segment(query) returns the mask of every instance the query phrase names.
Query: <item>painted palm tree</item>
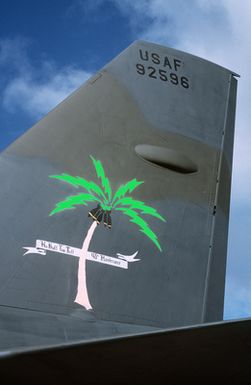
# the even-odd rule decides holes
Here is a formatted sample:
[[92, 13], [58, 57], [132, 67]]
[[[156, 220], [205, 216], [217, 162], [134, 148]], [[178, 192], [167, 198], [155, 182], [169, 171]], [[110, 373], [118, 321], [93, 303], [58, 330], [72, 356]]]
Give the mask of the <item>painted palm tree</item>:
[[166, 221], [155, 209], [147, 205], [142, 201], [136, 200], [131, 197], [131, 193], [144, 182], [139, 181], [135, 178], [120, 186], [113, 195], [109, 180], [106, 176], [101, 161], [94, 159], [91, 155], [91, 159], [95, 168], [97, 176], [102, 186], [93, 181], [89, 181], [79, 176], [74, 176], [64, 173], [60, 175], [51, 175], [50, 178], [58, 179], [84, 191], [75, 195], [69, 196], [64, 200], [57, 203], [55, 208], [51, 211], [50, 216], [62, 211], [70, 209], [75, 209], [77, 205], [82, 205], [86, 206], [90, 203], [95, 203], [96, 207], [89, 211], [88, 215], [93, 221], [88, 231], [83, 243], [79, 260], [77, 293], [75, 302], [83, 306], [88, 310], [92, 309], [88, 294], [86, 282], [86, 262], [88, 249], [95, 230], [102, 221], [107, 229], [111, 229], [112, 225], [111, 214], [112, 210], [121, 212], [130, 218], [130, 221], [139, 227], [139, 231], [149, 238], [160, 251], [162, 250], [157, 237], [142, 216], [146, 215], [150, 215], [157, 218], [162, 221]]

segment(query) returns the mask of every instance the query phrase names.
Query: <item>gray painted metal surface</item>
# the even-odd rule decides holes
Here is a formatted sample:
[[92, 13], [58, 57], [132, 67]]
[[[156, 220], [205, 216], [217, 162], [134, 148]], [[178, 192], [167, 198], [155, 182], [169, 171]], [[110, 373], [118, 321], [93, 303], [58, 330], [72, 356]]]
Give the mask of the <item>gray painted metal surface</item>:
[[[56, 327], [66, 331], [62, 341], [70, 341], [73, 335], [63, 326], [66, 318], [76, 330], [75, 336], [87, 339], [94, 334], [85, 327], [90, 316], [97, 327], [97, 336], [116, 335], [139, 330], [147, 330], [151, 327], [174, 327], [222, 319], [233, 143], [236, 84], [235, 74], [217, 65], [183, 52], [149, 43], [139, 41], [134, 43], [5, 150], [0, 156], [1, 248], [0, 297], [1, 328], [6, 334], [6, 340], [2, 339], [3, 347], [15, 330], [8, 322], [8, 311], [22, 314], [29, 326], [25, 311], [32, 311], [35, 318], [44, 317], [49, 313], [53, 314]], [[164, 222], [155, 217], [142, 215], [158, 238], [162, 251], [127, 217], [120, 212], [112, 212], [112, 227], [110, 231], [101, 224], [96, 228], [88, 250], [95, 254], [86, 264], [87, 285], [93, 313], [74, 303], [77, 287], [78, 257], [71, 254], [53, 251], [54, 246], [66, 245], [80, 250], [92, 221], [87, 212], [96, 207], [96, 203], [48, 216], [57, 202], [76, 193], [76, 188], [62, 181], [49, 178], [52, 174], [68, 173], [98, 182], [90, 156], [101, 161], [114, 190], [133, 178], [145, 182], [133, 192], [134, 199], [142, 201], [154, 208], [165, 218]], [[117, 255], [129, 256], [137, 251], [138, 262], [124, 262]], [[41, 326], [36, 344], [47, 344], [43, 336], [47, 329]], [[82, 315], [83, 325], [76, 326], [74, 318], [76, 307]], [[39, 239], [49, 250], [41, 249], [36, 253], [31, 252]], [[32, 345], [25, 331], [23, 341], [19, 346]], [[93, 260], [108, 257], [106, 264]], [[119, 329], [119, 323], [130, 324]]]

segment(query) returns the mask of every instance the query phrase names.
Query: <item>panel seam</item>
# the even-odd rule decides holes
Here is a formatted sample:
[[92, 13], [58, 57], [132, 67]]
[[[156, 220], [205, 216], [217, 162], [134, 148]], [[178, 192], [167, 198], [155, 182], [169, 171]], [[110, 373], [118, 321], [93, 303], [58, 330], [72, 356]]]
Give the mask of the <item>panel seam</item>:
[[205, 321], [207, 306], [207, 302], [209, 287], [210, 275], [211, 267], [213, 256], [213, 246], [214, 238], [215, 234], [214, 233], [216, 221], [216, 217], [218, 197], [219, 194], [220, 180], [222, 169], [222, 164], [223, 160], [226, 130], [227, 123], [229, 108], [230, 92], [232, 81], [233, 76], [234, 75], [230, 74], [228, 82], [228, 87], [226, 103], [224, 119], [224, 123], [223, 127], [220, 151], [219, 163], [217, 172], [216, 177], [215, 195], [213, 207], [211, 230], [209, 247], [209, 251], [207, 265], [206, 273], [205, 286], [203, 298], [202, 313], [201, 322], [204, 323]]

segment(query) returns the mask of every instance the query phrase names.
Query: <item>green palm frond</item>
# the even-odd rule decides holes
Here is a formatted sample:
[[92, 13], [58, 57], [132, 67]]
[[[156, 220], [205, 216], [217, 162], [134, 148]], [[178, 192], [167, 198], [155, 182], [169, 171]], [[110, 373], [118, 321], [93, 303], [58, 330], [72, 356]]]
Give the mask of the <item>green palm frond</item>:
[[101, 179], [102, 187], [104, 188], [105, 194], [107, 194], [108, 201], [111, 201], [112, 196], [112, 192], [109, 180], [106, 176], [105, 173], [103, 166], [100, 160], [96, 160], [94, 157], [90, 156], [94, 165], [96, 171], [97, 177]]
[[139, 186], [145, 182], [139, 181], [135, 178], [119, 186], [113, 197], [112, 196], [112, 189], [108, 178], [106, 175], [101, 161], [96, 159], [92, 156], [90, 156], [94, 166], [98, 179], [100, 180], [101, 186], [94, 182], [90, 181], [78, 176], [73, 176], [66, 173], [58, 175], [50, 175], [51, 178], [63, 181], [77, 188], [84, 189], [84, 193], [81, 193], [67, 197], [65, 200], [58, 202], [53, 210], [51, 211], [50, 216], [67, 209], [74, 209], [78, 205], [82, 205], [86, 206], [90, 202], [96, 202], [103, 212], [109, 212], [109, 216], [112, 209], [122, 212], [130, 218], [130, 222], [134, 223], [139, 227], [139, 231], [145, 234], [155, 245], [161, 252], [162, 250], [156, 234], [151, 229], [146, 221], [142, 219], [142, 215], [149, 215], [165, 222], [165, 218], [161, 216], [155, 208], [149, 206], [142, 201], [134, 199], [129, 195]]
[[[77, 188], [79, 187], [79, 182], [77, 177], [74, 177], [68, 174], [64, 173], [60, 175], [51, 175], [48, 177], [61, 180], [70, 184]], [[86, 185], [88, 185], [88, 183], [86, 180]]]
[[114, 210], [121, 211], [132, 219], [129, 221], [134, 223], [140, 227], [140, 231], [145, 234], [148, 238], [150, 238], [160, 251], [162, 251], [161, 247], [158, 241], [158, 239], [155, 233], [151, 230], [146, 221], [145, 221], [139, 216], [137, 212], [136, 212], [132, 209], [125, 208], [121, 207], [118, 207]]
[[135, 200], [133, 198], [129, 197], [125, 197], [117, 201], [113, 206], [113, 207], [120, 206], [131, 206], [128, 208], [138, 210], [142, 213], [140, 214], [147, 214], [155, 217], [163, 221], [164, 222], [166, 222], [166, 220], [158, 213], [156, 209], [149, 206], [144, 203], [143, 201]]
[[77, 188], [81, 187], [85, 189], [90, 193], [94, 193], [98, 195], [103, 200], [107, 200], [105, 195], [101, 188], [94, 182], [92, 181], [88, 181], [85, 179], [81, 177], [77, 176], [75, 177], [65, 173], [64, 173], [60, 175], [51, 175], [48, 177], [60, 180], [68, 183], [72, 185]]
[[67, 197], [66, 199], [57, 203], [56, 202], [56, 207], [51, 211], [50, 216], [53, 215], [58, 212], [62, 211], [66, 209], [74, 209], [75, 207], [75, 205], [87, 205], [87, 202], [99, 202], [100, 200], [96, 197], [90, 194], [80, 193], [80, 194], [72, 196]]
[[130, 193], [140, 185], [145, 182], [141, 181], [136, 181], [138, 180], [134, 178], [125, 184], [124, 184], [119, 187], [114, 195], [113, 200], [113, 204], [119, 199], [124, 196], [128, 193]]

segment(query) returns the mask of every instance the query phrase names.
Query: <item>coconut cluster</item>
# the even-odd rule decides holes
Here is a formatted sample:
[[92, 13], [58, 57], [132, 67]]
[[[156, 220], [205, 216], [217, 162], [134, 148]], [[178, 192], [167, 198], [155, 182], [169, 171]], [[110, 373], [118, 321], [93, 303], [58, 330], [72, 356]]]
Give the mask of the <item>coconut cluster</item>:
[[98, 205], [98, 206], [90, 211], [89, 210], [88, 216], [89, 216], [99, 224], [103, 221], [105, 227], [111, 229], [112, 224], [111, 215], [111, 210], [105, 210], [100, 206], [102, 205]]

